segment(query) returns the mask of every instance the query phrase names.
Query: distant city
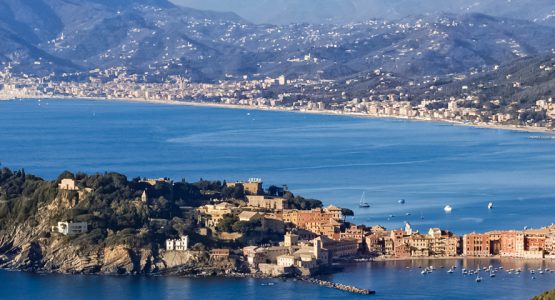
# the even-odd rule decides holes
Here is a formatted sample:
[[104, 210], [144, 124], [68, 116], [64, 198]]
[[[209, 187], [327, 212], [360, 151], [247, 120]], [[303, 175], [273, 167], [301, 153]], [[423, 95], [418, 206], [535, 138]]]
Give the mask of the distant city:
[[[334, 86], [338, 83], [331, 80], [288, 79], [283, 75], [276, 78], [250, 79], [246, 76], [240, 79], [223, 80], [216, 83], [196, 83], [179, 76], [170, 76], [167, 80], [157, 83], [149, 82], [139, 75], [131, 75], [122, 67], [102, 71], [97, 69], [89, 72], [87, 81], [56, 81], [48, 77], [15, 77], [11, 75], [9, 69], [5, 69], [0, 75], [4, 80], [0, 94], [0, 99], [45, 98], [79, 98], [110, 99], [192, 104], [209, 104], [258, 109], [268, 109], [303, 112], [398, 118], [432, 121], [447, 121], [461, 124], [531, 130], [553, 130], [555, 123], [555, 104], [552, 97], [537, 99], [530, 108], [519, 108], [516, 102], [514, 113], [496, 112], [493, 108], [501, 105], [500, 99], [485, 100], [470, 94], [465, 97], [450, 97], [446, 99], [423, 99], [417, 102], [411, 101], [411, 95], [402, 92], [382, 94], [377, 92], [371, 92], [365, 97], [350, 98]], [[321, 98], [321, 90], [340, 96], [316, 100], [311, 98]], [[541, 70], [548, 72], [555, 72], [555, 61], [552, 65], [542, 65]], [[376, 69], [375, 76], [390, 76]], [[463, 86], [462, 90], [468, 90], [469, 86]], [[311, 60], [309, 55], [302, 60]]]

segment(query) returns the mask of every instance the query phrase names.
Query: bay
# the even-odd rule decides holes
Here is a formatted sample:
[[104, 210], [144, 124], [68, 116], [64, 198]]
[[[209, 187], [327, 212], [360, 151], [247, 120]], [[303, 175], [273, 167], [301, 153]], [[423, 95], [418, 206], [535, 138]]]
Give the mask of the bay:
[[[369, 225], [380, 224], [390, 228], [401, 228], [406, 220], [421, 232], [433, 226], [463, 234], [468, 232], [545, 226], [554, 222], [555, 140], [529, 139], [530, 133], [456, 126], [441, 123], [278, 112], [105, 101], [59, 100], [0, 101], [0, 163], [11, 168], [24, 168], [28, 172], [52, 179], [65, 170], [89, 172], [117, 171], [132, 177], [168, 177], [193, 181], [203, 178], [210, 179], [243, 180], [252, 177], [261, 177], [266, 184], [287, 184], [294, 193], [353, 209], [355, 213], [354, 222]], [[333, 278], [388, 292], [383, 297], [406, 295], [397, 286], [413, 276], [410, 272], [396, 273], [403, 268], [375, 263], [369, 266], [358, 264]], [[339, 292], [292, 282], [276, 285], [282, 287], [285, 294], [307, 289], [313, 291], [312, 297], [335, 297]], [[551, 279], [538, 278], [534, 282], [544, 282], [535, 286], [527, 280], [510, 282], [523, 295], [530, 296], [554, 285]], [[218, 286], [234, 282], [243, 294], [250, 288], [262, 293], [258, 281], [246, 280], [216, 282]], [[403, 284], [412, 296], [432, 297], [430, 291]], [[443, 281], [418, 278], [432, 288], [445, 289]], [[359, 209], [358, 203], [363, 191], [371, 205], [369, 209]], [[117, 279], [123, 286], [131, 288], [133, 284], [126, 281], [151, 279]], [[60, 279], [62, 286], [72, 286], [73, 277]], [[445, 214], [443, 208], [446, 204], [453, 207], [452, 214]], [[176, 279], [154, 279], [168, 285]], [[202, 283], [188, 279], [189, 285], [202, 287]], [[488, 202], [494, 202], [494, 210], [487, 210]], [[389, 280], [381, 282], [376, 279], [386, 276]], [[406, 199], [406, 205], [399, 204], [398, 199]], [[473, 290], [468, 290], [468, 297], [473, 298]], [[372, 282], [358, 282], [362, 277]], [[165, 289], [153, 287], [163, 293]]]

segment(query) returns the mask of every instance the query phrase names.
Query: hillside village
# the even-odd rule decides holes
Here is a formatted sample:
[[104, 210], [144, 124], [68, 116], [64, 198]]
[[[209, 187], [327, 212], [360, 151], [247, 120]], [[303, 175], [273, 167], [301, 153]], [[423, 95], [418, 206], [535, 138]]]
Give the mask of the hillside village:
[[262, 180], [257, 178], [236, 182], [214, 182], [202, 180], [196, 183], [176, 182], [166, 178], [154, 179], [138, 178], [128, 181], [124, 176], [114, 173], [90, 175], [65, 172], [55, 181], [49, 182], [20, 171], [3, 170], [0, 174], [0, 231], [4, 237], [0, 242], [0, 266], [5, 268], [55, 272], [136, 274], [143, 273], [210, 275], [250, 274], [257, 276], [310, 276], [332, 270], [335, 262], [376, 259], [396, 259], [456, 257], [490, 257], [497, 256], [530, 259], [555, 258], [555, 226], [519, 231], [494, 231], [482, 234], [471, 233], [460, 236], [436, 227], [420, 233], [407, 223], [404, 228], [389, 230], [378, 225], [370, 227], [349, 222], [346, 218], [354, 214], [351, 210], [330, 205], [324, 207], [321, 202], [293, 195], [286, 186], [271, 186], [265, 189]]

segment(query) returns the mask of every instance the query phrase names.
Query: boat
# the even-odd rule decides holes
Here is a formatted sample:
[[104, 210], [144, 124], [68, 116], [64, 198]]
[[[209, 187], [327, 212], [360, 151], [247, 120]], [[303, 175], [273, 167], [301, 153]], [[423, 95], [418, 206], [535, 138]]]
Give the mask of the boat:
[[360, 200], [359, 207], [362, 208], [369, 208], [370, 206], [366, 201], [365, 196], [365, 192], [363, 192], [363, 193]]
[[480, 282], [482, 281], [482, 277], [478, 276], [477, 276], [475, 280], [475, 281], [479, 283]]
[[447, 213], [451, 213], [452, 211], [452, 207], [450, 205], [446, 205], [444, 208], [444, 211]]
[[407, 213], [404, 215], [409, 216], [412, 214], [407, 212]]
[[401, 199], [397, 202], [400, 204], [405, 204], [406, 203], [405, 199]]
[[489, 207], [487, 208], [491, 210], [493, 207], [493, 203], [491, 202], [489, 202], [487, 207]]
[[494, 272], [490, 272], [490, 275], [489, 276], [493, 278], [494, 277], [496, 276]]
[[454, 273], [453, 269], [450, 268], [447, 272], [447, 273], [451, 273], [449, 274]]

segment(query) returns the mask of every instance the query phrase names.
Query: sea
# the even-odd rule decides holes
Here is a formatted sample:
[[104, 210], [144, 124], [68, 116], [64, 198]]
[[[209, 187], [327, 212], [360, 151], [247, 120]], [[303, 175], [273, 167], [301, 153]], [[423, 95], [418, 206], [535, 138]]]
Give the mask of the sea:
[[[455, 125], [443, 123], [226, 108], [153, 104], [122, 101], [28, 99], [0, 102], [0, 165], [52, 179], [65, 170], [76, 172], [120, 172], [130, 177], [168, 178], [191, 181], [202, 179], [234, 181], [260, 177], [266, 185], [285, 185], [295, 194], [352, 209], [356, 214], [348, 221], [369, 225], [379, 224], [391, 229], [402, 228], [408, 221], [414, 229], [424, 232], [435, 226], [459, 234], [497, 229], [503, 230], [544, 227], [555, 222], [555, 139], [535, 139], [530, 137], [544, 134]], [[349, 264], [344, 270], [325, 279], [376, 290], [375, 299], [485, 299], [525, 299], [555, 286], [555, 274], [530, 274], [530, 270], [555, 268], [555, 262], [507, 260], [415, 260]], [[0, 271], [1, 299], [86, 299], [90, 298], [147, 299], [151, 298], [192, 299], [227, 299], [241, 297], [245, 299], [307, 299], [368, 298], [292, 280], [242, 279], [197, 279], [136, 276], [132, 277], [45, 275]], [[495, 278], [483, 273], [484, 280], [477, 284], [474, 277], [461, 275], [460, 269], [489, 266], [524, 269], [520, 276], [500, 271]], [[437, 268], [432, 274], [420, 275], [420, 268], [432, 265]], [[370, 208], [359, 208], [360, 200], [370, 203]], [[459, 266], [453, 274], [445, 272], [452, 266]], [[453, 207], [451, 214], [444, 211], [446, 205]]]

